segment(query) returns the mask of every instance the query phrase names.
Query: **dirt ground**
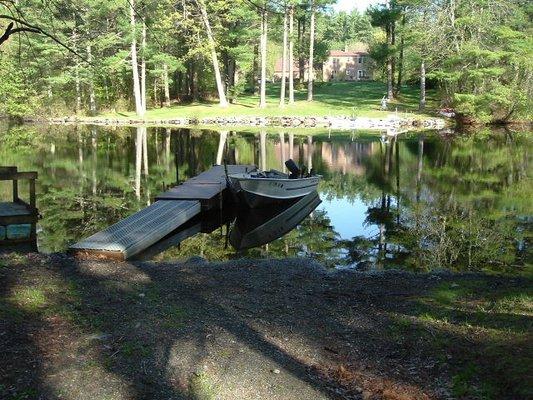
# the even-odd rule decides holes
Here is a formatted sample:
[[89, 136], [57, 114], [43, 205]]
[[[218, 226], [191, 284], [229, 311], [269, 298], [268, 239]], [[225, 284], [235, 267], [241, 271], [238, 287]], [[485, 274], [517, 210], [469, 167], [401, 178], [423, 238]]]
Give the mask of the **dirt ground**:
[[395, 271], [368, 273], [328, 271], [309, 260], [244, 260], [214, 265], [197, 258], [181, 264], [78, 261], [61, 254], [46, 256], [32, 254], [0, 256], [0, 399], [366, 399], [525, 399], [533, 395], [530, 384], [532, 359], [531, 325], [533, 313], [531, 280], [472, 274], [456, 275], [446, 273], [416, 274]]

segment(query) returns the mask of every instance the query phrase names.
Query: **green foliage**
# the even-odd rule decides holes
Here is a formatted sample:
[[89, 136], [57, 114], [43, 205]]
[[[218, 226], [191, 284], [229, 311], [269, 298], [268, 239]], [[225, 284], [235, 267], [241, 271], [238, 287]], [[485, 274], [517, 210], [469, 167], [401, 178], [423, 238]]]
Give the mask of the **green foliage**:
[[17, 119], [33, 114], [36, 110], [36, 94], [28, 81], [28, 76], [25, 76], [24, 72], [18, 68], [11, 58], [11, 56], [0, 51], [0, 99], [3, 99], [0, 103], [0, 116], [3, 115]]

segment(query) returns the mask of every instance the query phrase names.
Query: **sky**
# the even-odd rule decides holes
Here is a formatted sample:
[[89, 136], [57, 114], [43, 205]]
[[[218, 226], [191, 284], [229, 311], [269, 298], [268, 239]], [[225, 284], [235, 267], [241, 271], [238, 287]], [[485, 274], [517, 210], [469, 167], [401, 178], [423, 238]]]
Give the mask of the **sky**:
[[340, 11], [346, 11], [348, 12], [356, 8], [361, 12], [365, 11], [368, 6], [372, 4], [376, 4], [382, 2], [382, 0], [338, 0], [336, 5], [334, 5], [334, 9]]

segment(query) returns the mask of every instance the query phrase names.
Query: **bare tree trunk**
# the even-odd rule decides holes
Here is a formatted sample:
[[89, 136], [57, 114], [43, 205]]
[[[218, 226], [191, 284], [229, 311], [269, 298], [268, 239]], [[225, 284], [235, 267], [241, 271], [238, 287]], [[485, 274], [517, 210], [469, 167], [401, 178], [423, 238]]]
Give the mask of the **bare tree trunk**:
[[293, 36], [294, 32], [294, 6], [292, 5], [290, 6], [289, 19], [289, 57], [288, 55], [289, 61], [289, 104], [294, 104], [294, 40]]
[[[387, 97], [390, 101], [394, 98], [393, 87], [393, 77], [392, 56], [388, 54], [387, 59]], [[387, 42], [389, 46], [389, 49], [392, 45], [391, 38], [391, 30], [390, 26], [391, 25], [387, 26]]]
[[197, 5], [200, 10], [201, 16], [205, 26], [210, 48], [211, 55], [219, 99], [220, 107], [227, 107], [228, 105], [221, 76], [214, 38], [208, 17], [206, 7], [203, 0], [196, 0]]
[[147, 109], [146, 99], [146, 61], [145, 57], [146, 49], [146, 25], [143, 20], [142, 29], [141, 55], [141, 97], [144, 114], [145, 114]]
[[135, 14], [134, 5], [135, 0], [130, 0], [130, 24], [132, 31], [131, 53], [131, 57], [133, 80], [133, 86], [135, 102], [136, 112], [137, 116], [143, 118], [144, 116], [143, 102], [142, 102], [140, 85], [138, 69], [137, 48], [136, 29]]
[[304, 82], [305, 69], [304, 48], [305, 24], [305, 16], [298, 20], [298, 40], [299, 74], [299, 82], [302, 83]]
[[154, 78], [153, 89], [153, 93], [154, 109], [156, 106], [157, 108], [159, 104], [158, 87], [159, 85], [158, 80], [157, 78]]
[[283, 23], [283, 41], [282, 64], [282, 79], [281, 83], [280, 104], [280, 108], [285, 106], [286, 82], [286, 74], [287, 70], [286, 66], [287, 62], [287, 50], [288, 30], [287, 23], [288, 15], [288, 11], [287, 6], [285, 9]]
[[[96, 100], [94, 88], [94, 76], [92, 72], [92, 68], [93, 67], [89, 66], [89, 111], [90, 115], [95, 115], [96, 113]], [[92, 63], [92, 49], [90, 44], [87, 44], [87, 62], [88, 60], [89, 64]]]
[[421, 111], [425, 110], [426, 102], [426, 75], [425, 62], [423, 59], [420, 66], [420, 91], [419, 110]]
[[[79, 57], [76, 57], [75, 68], [74, 66], [75, 79], [76, 101], [76, 108], [75, 110], [76, 114], [79, 114], [81, 110], [81, 85], [79, 71]], [[77, 43], [78, 36], [76, 28], [74, 28], [72, 36], [73, 42], [73, 47], [74, 51], [78, 52]]]
[[405, 36], [404, 32], [405, 28], [405, 15], [403, 15], [402, 20], [402, 29], [400, 33], [401, 34], [400, 41], [400, 50], [398, 62], [398, 75], [395, 93], [396, 97], [401, 91], [402, 80], [403, 70], [404, 49], [405, 43]]
[[[396, 57], [393, 53], [390, 57], [391, 69], [391, 80], [393, 95], [394, 98], [394, 89], [396, 73]], [[391, 34], [390, 39], [391, 47], [394, 48], [396, 40], [396, 36], [395, 21], [391, 22], [390, 31]]]
[[168, 69], [168, 65], [165, 63], [163, 66], [163, 77], [164, 87], [165, 101], [165, 105], [166, 107], [170, 107], [170, 95], [169, 80]]
[[261, 11], [261, 38], [260, 42], [261, 62], [261, 70], [260, 97], [260, 101], [259, 108], [266, 108], [266, 74], [267, 52], [267, 11], [265, 6]]
[[254, 46], [253, 71], [252, 74], [252, 83], [253, 91], [254, 95], [258, 95], [258, 87], [257, 83], [259, 78], [258, 75], [259, 66], [258, 63], [259, 51], [259, 47], [256, 43]]
[[307, 101], [313, 101], [313, 92], [314, 70], [314, 49], [315, 27], [315, 5], [313, 0], [311, 3], [310, 35], [309, 55], [308, 68], [308, 94]]

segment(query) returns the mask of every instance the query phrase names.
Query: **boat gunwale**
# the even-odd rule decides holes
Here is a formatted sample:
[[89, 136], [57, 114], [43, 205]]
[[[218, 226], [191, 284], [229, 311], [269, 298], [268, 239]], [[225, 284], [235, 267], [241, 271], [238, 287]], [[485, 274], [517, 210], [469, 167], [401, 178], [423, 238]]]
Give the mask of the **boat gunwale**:
[[322, 178], [322, 175], [316, 175], [308, 177], [302, 178], [284, 178], [252, 177], [240, 177], [236, 175], [228, 175], [229, 178], [235, 179], [239, 181], [243, 181], [247, 180], [254, 181], [263, 181], [290, 182], [303, 181], [310, 180], [316, 178], [319, 180]]

